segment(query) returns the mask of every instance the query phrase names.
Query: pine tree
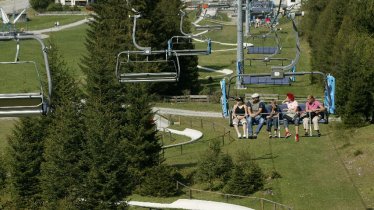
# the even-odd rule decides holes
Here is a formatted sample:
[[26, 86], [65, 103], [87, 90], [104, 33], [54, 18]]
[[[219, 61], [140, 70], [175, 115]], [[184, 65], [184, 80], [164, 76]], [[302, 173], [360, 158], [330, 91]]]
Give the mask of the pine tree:
[[14, 204], [14, 208], [18, 209], [23, 208], [37, 208], [41, 203], [41, 198], [40, 197], [41, 191], [39, 178], [40, 174], [40, 166], [43, 160], [42, 156], [43, 152], [43, 148], [44, 138], [46, 134], [46, 128], [49, 124], [45, 118], [36, 117], [34, 118], [23, 118], [16, 124], [11, 136], [9, 138], [9, 145], [6, 157], [9, 167], [10, 172], [9, 181], [12, 197], [11, 199]]
[[115, 119], [115, 113], [103, 106], [100, 101], [91, 101], [85, 112], [85, 141], [87, 142], [84, 149], [85, 152], [83, 161], [88, 170], [86, 179], [84, 181], [84, 185], [82, 194], [83, 200], [82, 205], [84, 209], [112, 209], [116, 208], [116, 203], [121, 201], [130, 194], [133, 188], [134, 179], [129, 170], [129, 162], [125, 154], [126, 150], [125, 145], [126, 139], [120, 136], [120, 129], [118, 120]]
[[[374, 30], [374, 25], [372, 20], [373, 0], [367, 1], [358, 1], [350, 0], [338, 1], [334, 0], [329, 2], [309, 1], [306, 4], [310, 17], [307, 16], [305, 26], [309, 42], [312, 48], [312, 64], [314, 69], [321, 70], [328, 73], [332, 73], [337, 78], [336, 97], [337, 113], [342, 116], [344, 123], [356, 126], [364, 125], [366, 121], [373, 119], [373, 103], [374, 99], [373, 80], [373, 73], [372, 69], [373, 63], [373, 59], [371, 59], [373, 52], [373, 42], [372, 33]], [[325, 4], [327, 7], [320, 7]]]
[[[158, 164], [158, 156], [161, 149], [157, 139], [150, 104], [150, 98], [148, 94], [148, 86], [143, 84], [119, 84], [115, 76], [115, 70], [116, 56], [120, 51], [133, 49], [131, 37], [132, 29], [132, 20], [127, 15], [133, 15], [130, 7], [123, 1], [115, 0], [99, 1], [93, 5], [95, 13], [93, 22], [91, 22], [86, 45], [89, 53], [84, 60], [84, 71], [87, 76], [87, 100], [84, 115], [85, 148], [84, 161], [88, 169], [83, 196], [86, 201], [84, 205], [88, 208], [114, 208], [116, 203], [121, 201], [131, 193], [137, 181], [133, 176], [143, 169]], [[148, 8], [149, 4], [143, 4], [139, 1], [139, 5]], [[145, 33], [137, 33], [140, 37], [148, 35]]]
[[68, 202], [72, 202], [79, 198], [80, 194], [81, 184], [84, 177], [84, 168], [81, 163], [84, 142], [82, 142], [83, 138], [82, 128], [83, 126], [81, 113], [83, 108], [80, 101], [82, 95], [78, 86], [75, 82], [73, 77], [70, 75], [63, 58], [59, 56], [58, 50], [55, 45], [51, 43], [52, 49], [49, 53], [49, 60], [50, 68], [53, 80], [53, 111], [52, 115], [53, 119], [48, 129], [48, 134], [45, 138], [44, 162], [42, 163], [41, 178], [41, 186], [43, 191], [42, 195], [46, 205], [50, 208], [57, 204], [60, 200], [64, 199]]

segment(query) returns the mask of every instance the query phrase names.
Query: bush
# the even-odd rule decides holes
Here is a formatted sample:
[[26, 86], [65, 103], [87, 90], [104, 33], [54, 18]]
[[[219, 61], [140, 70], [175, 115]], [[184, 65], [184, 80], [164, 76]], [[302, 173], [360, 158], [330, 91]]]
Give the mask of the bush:
[[48, 5], [47, 10], [48, 11], [63, 11], [63, 7], [61, 3], [52, 3]]
[[248, 162], [250, 163], [244, 164], [240, 164], [235, 166], [230, 178], [227, 183], [224, 189], [225, 192], [227, 193], [243, 195], [249, 195], [258, 191], [262, 189], [263, 189], [265, 182], [265, 177], [260, 167], [253, 161]]
[[143, 196], [167, 197], [178, 195], [180, 192], [180, 190], [176, 188], [176, 181], [183, 179], [182, 175], [179, 173], [172, 167], [165, 165], [159, 165], [152, 168], [146, 170], [143, 177], [141, 182], [136, 192]]

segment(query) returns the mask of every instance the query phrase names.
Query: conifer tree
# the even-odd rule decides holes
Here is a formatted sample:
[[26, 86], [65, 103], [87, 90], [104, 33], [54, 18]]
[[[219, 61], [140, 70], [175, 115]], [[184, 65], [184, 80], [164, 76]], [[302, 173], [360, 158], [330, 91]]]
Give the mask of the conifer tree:
[[[374, 25], [372, 19], [373, 1], [358, 1], [350, 0], [338, 1], [334, 0], [323, 3], [319, 1], [307, 1], [307, 13], [312, 16], [307, 15], [305, 27], [309, 42], [312, 48], [312, 62], [313, 68], [332, 74], [336, 77], [337, 82], [336, 95], [337, 113], [341, 115], [344, 123], [356, 126], [364, 125], [366, 121], [373, 119], [373, 102], [374, 98], [373, 81], [373, 73], [372, 69], [373, 61], [370, 57], [373, 53], [373, 40], [372, 33], [374, 30]], [[320, 7], [326, 3], [326, 7]]]
[[53, 119], [48, 129], [48, 135], [46, 136], [44, 154], [44, 162], [42, 163], [41, 178], [41, 186], [43, 191], [42, 195], [46, 205], [51, 208], [62, 199], [72, 202], [80, 196], [80, 185], [84, 177], [84, 168], [81, 163], [83, 148], [82, 118], [81, 113], [83, 108], [80, 101], [82, 95], [78, 86], [69, 72], [63, 59], [59, 54], [55, 45], [51, 43], [52, 48], [49, 52], [49, 60], [50, 68], [53, 78], [53, 113], [51, 113]]
[[12, 198], [11, 199], [16, 209], [26, 208], [39, 208], [41, 199], [40, 197], [41, 191], [39, 178], [40, 172], [40, 166], [43, 160], [42, 156], [43, 152], [43, 148], [44, 138], [46, 134], [46, 128], [49, 124], [45, 118], [36, 117], [34, 118], [22, 118], [16, 125], [9, 139], [9, 145], [6, 156], [9, 167], [9, 181]]
[[[93, 7], [95, 12], [94, 21], [90, 23], [86, 45], [89, 53], [84, 60], [84, 71], [87, 76], [87, 101], [84, 113], [84, 130], [86, 143], [84, 157], [84, 162], [87, 166], [87, 178], [84, 185], [84, 196], [86, 208], [114, 208], [116, 203], [121, 201], [130, 194], [138, 180], [131, 178], [134, 174], [139, 174], [139, 170], [152, 166], [158, 162], [158, 156], [160, 149], [156, 136], [150, 104], [147, 85], [141, 84], [120, 84], [115, 76], [115, 70], [116, 56], [120, 51], [133, 49], [131, 37], [132, 29], [132, 20], [127, 15], [134, 15], [126, 1], [117, 0], [98, 1]], [[147, 34], [138, 33], [140, 37]], [[149, 6], [147, 3], [140, 6]]]
[[115, 118], [115, 113], [103, 106], [100, 101], [91, 101], [85, 112], [85, 136], [86, 142], [85, 149], [85, 153], [83, 161], [88, 169], [86, 178], [84, 181], [82, 196], [84, 200], [82, 202], [83, 209], [115, 209], [117, 204], [130, 194], [133, 188], [133, 179], [129, 171], [129, 162], [125, 154], [126, 150], [125, 146], [126, 138], [120, 136], [119, 122]]

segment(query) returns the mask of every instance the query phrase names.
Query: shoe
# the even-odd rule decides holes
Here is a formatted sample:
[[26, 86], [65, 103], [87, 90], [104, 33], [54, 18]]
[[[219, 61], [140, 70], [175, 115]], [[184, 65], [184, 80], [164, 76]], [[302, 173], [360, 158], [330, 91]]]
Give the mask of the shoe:
[[245, 139], [248, 137], [245, 135], [244, 134], [242, 138]]
[[269, 138], [270, 138], [274, 137], [270, 134], [269, 133]]
[[295, 141], [298, 142], [299, 142], [299, 135], [297, 133], [295, 136]]
[[241, 134], [238, 134], [238, 139], [241, 139], [242, 138]]
[[291, 133], [287, 132], [285, 134], [285, 138], [289, 138], [291, 135]]
[[305, 132], [304, 136], [309, 136], [309, 133], [307, 132]]
[[319, 132], [317, 134], [319, 138], [321, 135], [321, 133]]
[[253, 137], [254, 136], [250, 135], [249, 134], [248, 139], [253, 139]]
[[252, 139], [257, 139], [257, 134], [256, 134], [254, 135], [253, 135]]

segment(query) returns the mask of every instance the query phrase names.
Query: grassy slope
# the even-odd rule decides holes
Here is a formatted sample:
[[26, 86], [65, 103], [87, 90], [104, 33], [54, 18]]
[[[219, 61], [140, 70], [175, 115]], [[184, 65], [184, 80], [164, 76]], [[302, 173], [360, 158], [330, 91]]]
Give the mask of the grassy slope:
[[[259, 197], [263, 197], [294, 207], [294, 209], [363, 209], [360, 196], [355, 186], [351, 183], [351, 178], [355, 181], [355, 185], [362, 186], [366, 186], [366, 188], [359, 188], [360, 194], [364, 197], [370, 197], [370, 178], [373, 170], [366, 168], [361, 170], [367, 170], [364, 179], [360, 177], [355, 177], [353, 173], [347, 174], [340, 158], [345, 159], [344, 155], [338, 155], [334, 145], [338, 143], [345, 144], [341, 140], [336, 139], [336, 135], [341, 133], [335, 128], [339, 125], [333, 124], [327, 125], [323, 125], [321, 129], [324, 135], [320, 138], [313, 137], [301, 138], [301, 143], [295, 143], [292, 138], [288, 140], [268, 140], [265, 132], [262, 132], [258, 140], [254, 141], [250, 140], [236, 140], [229, 143], [227, 136], [223, 148], [224, 152], [230, 154], [235, 158], [238, 154], [242, 154], [248, 152], [261, 166], [267, 175], [272, 171], [277, 171], [283, 178], [272, 180], [268, 180], [266, 188], [272, 190], [273, 195], [269, 195], [262, 192], [257, 192], [254, 196]], [[182, 117], [182, 126], [175, 126], [176, 129], [182, 129], [185, 127], [191, 127], [192, 121], [192, 128], [203, 131], [204, 135], [203, 139], [198, 143], [183, 147], [183, 155], [179, 147], [166, 150], [165, 154], [166, 162], [176, 166], [186, 175], [191, 173], [199, 158], [209, 146], [208, 140], [216, 137], [221, 140], [219, 136], [228, 131], [234, 132], [232, 128], [228, 127], [226, 121], [221, 119], [212, 119], [204, 118], [202, 128], [200, 119], [196, 118], [192, 118]], [[259, 208], [259, 203], [245, 199], [230, 199], [230, 202]], [[202, 199], [222, 200], [221, 196], [213, 196], [209, 194], [193, 192], [193, 198]], [[168, 199], [140, 197], [136, 195], [133, 198], [138, 200], [168, 202], [176, 198], [166, 198]], [[362, 159], [366, 154], [366, 159], [370, 160], [370, 152], [373, 148], [364, 149], [364, 154], [355, 159]], [[368, 140], [373, 131], [362, 135]], [[365, 142], [355, 146], [361, 148], [369, 142]], [[373, 126], [360, 129], [361, 130], [373, 130]], [[374, 200], [369, 198], [364, 201], [368, 204]], [[193, 187], [203, 189], [204, 185], [196, 185]], [[338, 153], [350, 154], [339, 149]], [[369, 160], [366, 164], [370, 164]]]
[[[72, 71], [73, 75], [77, 75], [77, 80], [81, 81], [84, 80], [84, 76], [79, 66], [83, 57], [87, 52], [85, 45], [85, 37], [86, 39], [85, 33], [88, 28], [87, 24], [57, 32], [50, 33], [50, 40], [54, 42], [63, 56], [68, 66]], [[113, 72], [114, 75], [114, 69]]]

